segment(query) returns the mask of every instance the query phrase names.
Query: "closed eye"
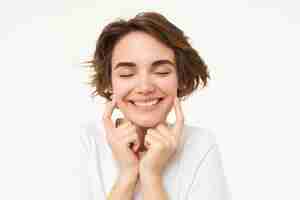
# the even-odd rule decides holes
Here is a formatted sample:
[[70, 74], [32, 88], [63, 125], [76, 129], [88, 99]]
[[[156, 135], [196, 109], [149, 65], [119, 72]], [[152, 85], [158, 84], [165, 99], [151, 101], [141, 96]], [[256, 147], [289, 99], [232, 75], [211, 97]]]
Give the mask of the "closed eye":
[[[160, 75], [164, 76], [170, 74], [170, 72], [156, 72], [154, 73]], [[120, 77], [124, 77], [124, 78], [133, 76], [135, 74], [122, 74], [118, 76]]]
[[132, 74], [125, 74], [127, 75], [123, 74], [125, 75], [118, 75], [121, 77], [130, 77], [134, 75]]
[[156, 74], [162, 75], [166, 75], [171, 73], [169, 72], [156, 72]]

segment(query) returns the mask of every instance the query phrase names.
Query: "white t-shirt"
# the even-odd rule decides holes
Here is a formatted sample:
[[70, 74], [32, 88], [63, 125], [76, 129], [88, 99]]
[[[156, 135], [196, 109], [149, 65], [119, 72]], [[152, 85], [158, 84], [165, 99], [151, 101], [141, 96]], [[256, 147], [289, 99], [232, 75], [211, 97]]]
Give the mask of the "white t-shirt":
[[[183, 129], [183, 135], [180, 146], [177, 151], [168, 164], [164, 171], [163, 180], [164, 187], [168, 194], [170, 200], [193, 200], [197, 199], [206, 200], [227, 200], [231, 198], [227, 185], [226, 177], [224, 176], [220, 152], [213, 133], [206, 129], [193, 126], [189, 126], [185, 125]], [[80, 168], [81, 178], [81, 200], [105, 200], [112, 188], [116, 180], [118, 173], [117, 163], [113, 158], [110, 147], [106, 140], [104, 129], [100, 119], [99, 123], [91, 122], [81, 125], [81, 164]], [[140, 185], [138, 181], [134, 195], [134, 200], [142, 200]]]

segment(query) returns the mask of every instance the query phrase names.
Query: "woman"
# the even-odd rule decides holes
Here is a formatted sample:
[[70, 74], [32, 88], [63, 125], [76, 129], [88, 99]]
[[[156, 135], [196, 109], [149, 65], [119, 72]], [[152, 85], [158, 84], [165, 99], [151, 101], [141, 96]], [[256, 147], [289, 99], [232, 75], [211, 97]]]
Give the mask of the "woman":
[[[90, 66], [95, 73], [90, 84], [96, 88], [94, 93], [107, 99], [105, 110], [102, 121], [82, 126], [82, 188], [82, 199], [88, 200], [109, 199], [145, 199], [165, 199], [205, 199], [214, 200], [229, 199], [217, 144], [213, 135], [208, 130], [185, 125], [180, 100], [189, 95], [201, 84], [202, 88], [206, 86], [209, 75], [207, 67], [198, 54], [191, 46], [183, 32], [161, 15], [157, 13], [150, 12], [139, 14], [128, 21], [119, 20], [107, 25], [102, 32], [97, 42], [95, 54]], [[115, 108], [119, 108], [125, 118], [113, 121], [111, 117]], [[173, 125], [166, 121], [168, 115], [173, 107], [176, 115], [176, 121]]]

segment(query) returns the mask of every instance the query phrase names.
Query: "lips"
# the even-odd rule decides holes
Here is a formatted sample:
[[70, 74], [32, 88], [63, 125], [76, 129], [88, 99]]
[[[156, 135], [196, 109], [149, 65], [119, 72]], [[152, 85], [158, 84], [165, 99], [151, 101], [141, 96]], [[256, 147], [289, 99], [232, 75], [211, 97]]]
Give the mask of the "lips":
[[151, 107], [156, 105], [162, 101], [164, 99], [162, 98], [153, 98], [155, 99], [141, 100], [130, 100], [129, 102], [134, 105], [140, 107]]

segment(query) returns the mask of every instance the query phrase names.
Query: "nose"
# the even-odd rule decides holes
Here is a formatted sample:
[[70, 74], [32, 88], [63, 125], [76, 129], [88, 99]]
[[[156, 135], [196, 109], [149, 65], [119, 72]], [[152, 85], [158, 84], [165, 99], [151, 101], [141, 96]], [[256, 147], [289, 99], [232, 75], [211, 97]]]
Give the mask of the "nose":
[[137, 84], [137, 85], [136, 89], [137, 93], [141, 94], [146, 95], [150, 94], [154, 92], [156, 87], [155, 86], [155, 85], [151, 79], [151, 78], [147, 76], [142, 76], [144, 77], [140, 78]]

